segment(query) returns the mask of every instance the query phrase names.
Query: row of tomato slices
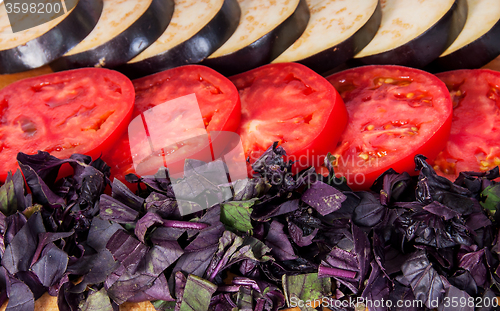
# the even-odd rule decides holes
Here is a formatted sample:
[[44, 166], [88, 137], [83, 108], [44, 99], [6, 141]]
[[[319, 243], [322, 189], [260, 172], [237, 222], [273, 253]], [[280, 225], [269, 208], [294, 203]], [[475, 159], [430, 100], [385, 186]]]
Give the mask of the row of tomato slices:
[[[0, 178], [5, 179], [7, 172], [15, 169], [17, 152], [34, 153], [41, 149], [61, 159], [75, 153], [83, 153], [96, 157], [101, 156], [111, 167], [112, 177], [125, 181], [125, 174], [135, 173], [127, 128], [131, 119], [140, 116], [153, 107], [182, 96], [195, 93], [207, 133], [226, 130], [240, 135], [246, 159], [251, 163], [276, 141], [283, 146], [297, 171], [313, 165], [320, 171], [326, 154], [330, 152], [336, 173], [344, 177], [354, 189], [367, 189], [381, 173], [390, 168], [411, 173], [415, 170], [413, 160], [415, 154], [422, 154], [434, 162], [438, 173], [454, 181], [460, 171], [487, 171], [500, 163], [499, 135], [500, 73], [487, 70], [457, 70], [433, 75], [424, 71], [400, 66], [367, 66], [350, 69], [325, 78], [296, 62], [268, 65], [228, 78], [204, 66], [190, 65], [176, 68], [132, 81], [116, 71], [101, 69], [78, 69], [18, 81], [0, 91]], [[186, 112], [172, 109], [171, 115], [163, 115], [158, 128], [170, 123], [165, 129], [171, 137], [181, 136], [190, 126]]]

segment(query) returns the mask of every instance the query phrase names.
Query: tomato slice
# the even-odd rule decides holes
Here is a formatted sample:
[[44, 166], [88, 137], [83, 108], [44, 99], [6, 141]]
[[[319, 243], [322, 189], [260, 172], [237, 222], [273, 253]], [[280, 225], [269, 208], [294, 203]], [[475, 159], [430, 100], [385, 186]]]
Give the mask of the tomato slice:
[[424, 71], [400, 66], [364, 66], [333, 74], [327, 78], [340, 93], [348, 110], [350, 121], [340, 140], [339, 144], [333, 153], [337, 159], [334, 164], [336, 172], [347, 179], [348, 184], [355, 189], [369, 188], [377, 177], [390, 167], [399, 172], [415, 173], [414, 156], [421, 153], [432, 160], [445, 145], [450, 132], [452, 112], [452, 103], [445, 85], [438, 78]]
[[241, 123], [239, 130], [246, 156], [252, 163], [276, 141], [286, 150], [288, 159], [295, 161], [295, 168], [302, 169], [311, 166], [318, 167], [323, 163], [324, 155], [335, 147], [340, 136], [347, 123], [347, 112], [343, 102], [338, 93], [324, 78], [305, 66], [295, 63], [280, 63], [268, 65], [231, 77], [231, 81], [235, 84], [239, 92], [242, 108]]
[[489, 170], [500, 164], [500, 72], [482, 69], [475, 70], [457, 70], [437, 74], [437, 77], [444, 81], [450, 93], [454, 106], [450, 137], [444, 149], [437, 157], [434, 163], [434, 167], [439, 174], [453, 180], [463, 171], [472, 171], [479, 172]]
[[0, 90], [0, 179], [5, 180], [8, 171], [15, 170], [17, 166], [16, 157], [18, 152], [33, 154], [39, 150], [46, 151], [59, 158], [66, 158], [75, 153], [87, 154], [93, 157], [98, 157], [109, 148], [124, 131], [131, 117], [134, 99], [134, 90], [131, 81], [125, 76], [115, 71], [104, 69], [89, 68], [62, 72], [20, 80]]
[[[214, 131], [226, 131], [233, 132], [237, 130], [240, 120], [240, 100], [235, 86], [226, 78], [208, 67], [197, 65], [188, 65], [168, 70], [133, 81], [136, 93], [133, 117], [139, 116], [152, 108], [171, 100], [195, 93], [200, 108], [196, 111], [183, 111], [183, 121], [179, 122], [176, 118], [179, 114], [180, 109], [172, 109], [169, 116], [168, 111], [162, 110], [162, 118], [171, 124], [164, 124], [170, 137], [182, 137], [186, 131], [197, 130], [192, 126], [197, 126], [196, 114], [201, 114], [203, 124], [206, 129], [203, 133]], [[124, 176], [130, 173], [136, 173], [131, 153], [129, 136], [126, 132], [118, 141], [110, 152], [103, 156], [104, 161], [111, 166], [111, 176], [125, 182]], [[185, 144], [184, 148], [188, 148], [187, 144], [200, 145], [195, 139], [183, 140]], [[190, 152], [179, 150], [178, 154], [188, 155]], [[156, 171], [158, 167], [150, 169]], [[161, 127], [162, 123], [157, 125]]]

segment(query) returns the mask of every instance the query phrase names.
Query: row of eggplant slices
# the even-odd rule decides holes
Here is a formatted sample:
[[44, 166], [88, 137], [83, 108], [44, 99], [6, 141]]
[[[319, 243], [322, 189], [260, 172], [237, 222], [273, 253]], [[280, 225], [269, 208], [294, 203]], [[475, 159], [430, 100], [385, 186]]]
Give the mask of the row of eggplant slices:
[[331, 73], [349, 67], [371, 64], [394, 64], [421, 68], [434, 72], [463, 68], [478, 68], [500, 57], [500, 7], [495, 0], [310, 0], [74, 0], [74, 5], [63, 15], [36, 27], [14, 32], [10, 26], [6, 8], [0, 3], [0, 74], [21, 72], [48, 64], [55, 71], [84, 67], [105, 67], [115, 69], [135, 78], [186, 64], [201, 63], [229, 76], [272, 62], [299, 62], [322, 74]]

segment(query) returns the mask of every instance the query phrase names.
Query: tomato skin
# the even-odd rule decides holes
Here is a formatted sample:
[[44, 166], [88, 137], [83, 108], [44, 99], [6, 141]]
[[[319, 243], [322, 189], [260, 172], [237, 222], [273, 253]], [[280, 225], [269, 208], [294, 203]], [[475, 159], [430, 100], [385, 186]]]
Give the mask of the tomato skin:
[[[242, 105], [242, 113], [241, 124], [238, 132], [241, 137], [246, 158], [252, 163], [277, 140], [287, 153], [287, 159], [294, 161], [295, 171], [312, 166], [317, 167], [321, 166], [325, 155], [335, 147], [340, 136], [348, 121], [346, 108], [338, 92], [322, 77], [310, 69], [300, 64], [294, 63], [280, 63], [263, 66], [229, 78], [235, 84], [239, 92]], [[251, 167], [247, 168], [251, 176]]]
[[494, 168], [500, 164], [500, 72], [484, 69], [475, 69], [473, 70], [457, 70], [440, 73], [435, 75], [446, 84], [452, 99], [454, 108], [450, 136], [445, 147], [435, 160], [434, 167], [438, 174], [454, 181], [462, 171], [484, 172]]
[[0, 180], [5, 180], [8, 171], [17, 169], [16, 156], [19, 151], [33, 155], [39, 150], [46, 151], [59, 158], [66, 158], [75, 153], [85, 154], [96, 158], [109, 149], [126, 128], [132, 114], [134, 98], [134, 91], [132, 83], [127, 77], [113, 70], [93, 68], [84, 68], [39, 76], [18, 81], [0, 90], [0, 113], [2, 121], [0, 125], [1, 148]]
[[350, 122], [343, 134], [336, 149], [332, 154], [339, 158], [334, 170], [340, 175], [346, 177], [348, 184], [355, 190], [368, 189], [380, 174], [391, 168], [399, 172], [407, 172], [415, 176], [414, 155], [422, 154], [432, 161], [444, 146], [450, 133], [452, 114], [452, 104], [445, 85], [434, 76], [421, 70], [399, 66], [383, 65], [376, 65], [349, 69], [326, 77], [340, 93], [349, 112]]
[[[241, 106], [237, 91], [233, 84], [223, 76], [215, 71], [205, 66], [197, 65], [187, 65], [168, 70], [132, 81], [136, 91], [133, 119], [151, 108], [170, 100], [183, 96], [195, 93], [207, 131], [225, 131], [234, 132], [238, 127], [240, 119], [240, 112]], [[109, 153], [103, 155], [103, 159], [111, 168], [111, 176], [125, 183], [125, 174], [136, 174], [130, 148], [128, 133], [126, 131], [118, 140]]]

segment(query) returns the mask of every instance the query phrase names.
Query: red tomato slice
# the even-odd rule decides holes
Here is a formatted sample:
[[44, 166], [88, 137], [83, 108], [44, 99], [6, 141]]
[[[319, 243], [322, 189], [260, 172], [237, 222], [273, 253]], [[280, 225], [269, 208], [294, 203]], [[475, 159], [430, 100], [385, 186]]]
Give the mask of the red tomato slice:
[[463, 171], [472, 171], [479, 172], [489, 170], [500, 164], [500, 73], [495, 71], [479, 70], [457, 70], [436, 74], [447, 86], [453, 101], [454, 110], [450, 136], [445, 148], [437, 157], [434, 163], [434, 167], [439, 174], [453, 180]]
[[[238, 127], [240, 119], [240, 102], [236, 88], [228, 79], [208, 67], [197, 65], [188, 65], [168, 70], [133, 81], [136, 93], [135, 104], [133, 115], [135, 117], [156, 106], [185, 95], [195, 94], [198, 102], [206, 131], [235, 131]], [[135, 173], [130, 147], [128, 133], [125, 133], [109, 153], [103, 156], [104, 161], [111, 166], [111, 175], [124, 182], [124, 176], [130, 173]], [[190, 130], [191, 123], [184, 122], [176, 127], [168, 126], [169, 131], [168, 135], [181, 137], [183, 133]], [[170, 116], [162, 115], [165, 120], [171, 120], [175, 119], [174, 115]], [[184, 115], [184, 119], [189, 119], [189, 116]], [[196, 140], [190, 140], [193, 144]]]
[[121, 73], [105, 69], [88, 68], [62, 72], [30, 78], [15, 82], [0, 91], [0, 179], [5, 180], [8, 171], [15, 170], [17, 166], [16, 157], [18, 152], [33, 154], [39, 150], [46, 151], [59, 158], [66, 158], [75, 153], [87, 154], [93, 157], [98, 157], [109, 148], [124, 131], [131, 117], [134, 99], [134, 90], [131, 81]]
[[346, 178], [349, 185], [356, 190], [370, 187], [377, 177], [389, 168], [402, 172], [415, 173], [414, 156], [421, 153], [432, 160], [444, 146], [449, 135], [451, 123], [452, 103], [445, 85], [434, 76], [424, 71], [398, 66], [367, 66], [351, 69], [326, 77], [340, 93], [348, 110], [350, 121], [336, 149], [333, 153], [336, 157], [335, 171]]
[[239, 91], [242, 108], [241, 124], [239, 130], [246, 156], [252, 163], [276, 141], [286, 150], [288, 159], [295, 161], [296, 169], [302, 169], [310, 166], [319, 167], [323, 162], [324, 156], [335, 147], [340, 136], [347, 123], [347, 112], [343, 102], [338, 93], [324, 78], [305, 66], [295, 63], [281, 63], [268, 65], [234, 76], [230, 78]]

